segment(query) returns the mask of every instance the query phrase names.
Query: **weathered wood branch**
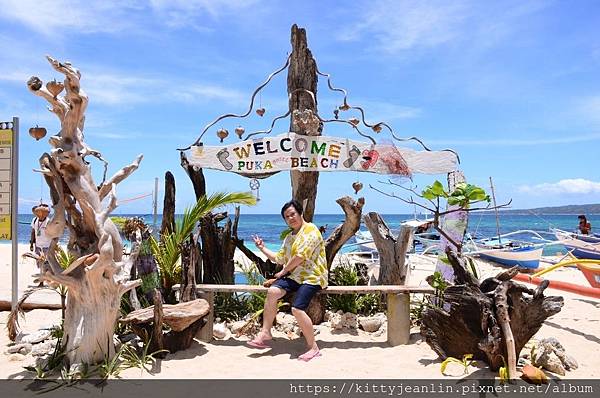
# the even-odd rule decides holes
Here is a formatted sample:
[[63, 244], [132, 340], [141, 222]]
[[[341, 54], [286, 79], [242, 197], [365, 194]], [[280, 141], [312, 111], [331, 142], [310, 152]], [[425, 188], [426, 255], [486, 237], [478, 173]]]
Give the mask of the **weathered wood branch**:
[[[290, 64], [288, 69], [287, 86], [289, 96], [289, 109], [292, 116], [290, 122], [290, 131], [303, 135], [321, 135], [320, 130], [314, 131], [307, 131], [293, 123], [293, 111], [311, 110], [315, 115], [317, 111], [316, 99], [318, 79], [316, 69], [316, 62], [312, 55], [307, 43], [306, 30], [301, 28], [294, 24], [291, 29], [291, 38], [292, 52], [290, 58]], [[315, 211], [315, 204], [319, 174], [318, 172], [305, 172], [291, 171], [292, 197], [301, 203], [305, 203], [303, 215], [305, 220], [311, 222]], [[314, 96], [314, 101], [305, 91], [311, 92]]]
[[108, 181], [104, 182], [99, 190], [99, 196], [101, 200], [105, 198], [107, 194], [111, 191], [113, 184], [118, 184], [131, 175], [134, 171], [138, 169], [140, 163], [143, 158], [143, 154], [139, 154], [136, 158], [133, 163], [124, 167], [112, 176]]
[[176, 191], [175, 182], [173, 174], [168, 170], [165, 174], [165, 186], [163, 206], [163, 215], [161, 227], [160, 231], [161, 235], [164, 235], [175, 231], [175, 197]]
[[509, 287], [509, 281], [504, 281], [496, 289], [494, 293], [494, 301], [496, 309], [497, 321], [501, 328], [506, 345], [507, 357], [507, 365], [509, 377], [511, 379], [516, 379], [517, 377], [516, 367], [517, 363], [517, 358], [515, 350], [515, 340], [511, 329], [507, 295]]
[[405, 261], [407, 249], [412, 245], [412, 239], [414, 231], [411, 227], [403, 227], [397, 239], [395, 238], [386, 224], [379, 214], [375, 212], [371, 212], [363, 217], [365, 224], [371, 233], [379, 254], [380, 261], [379, 284], [385, 285], [396, 284], [405, 284], [408, 277], [410, 269]]
[[338, 252], [345, 243], [356, 234], [360, 227], [362, 211], [365, 201], [363, 197], [362, 197], [355, 201], [349, 196], [345, 196], [336, 200], [344, 212], [345, 214], [345, 221], [337, 227], [330, 235], [325, 242], [327, 263], [329, 268]]

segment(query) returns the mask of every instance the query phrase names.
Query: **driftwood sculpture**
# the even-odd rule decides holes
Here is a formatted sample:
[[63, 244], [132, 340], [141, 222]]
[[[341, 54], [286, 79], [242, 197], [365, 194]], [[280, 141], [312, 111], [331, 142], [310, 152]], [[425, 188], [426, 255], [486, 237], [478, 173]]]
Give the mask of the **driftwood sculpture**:
[[414, 230], [410, 226], [402, 226], [399, 236], [395, 238], [387, 225], [379, 214], [375, 212], [370, 212], [364, 216], [364, 221], [372, 236], [378, 252], [380, 261], [380, 269], [378, 283], [382, 285], [404, 285], [409, 276], [410, 270], [406, 261], [406, 255], [408, 248], [412, 246]]
[[[131, 164], [123, 168], [110, 178], [106, 178], [108, 164], [97, 151], [85, 144], [83, 133], [86, 107], [89, 99], [80, 86], [81, 73], [68, 62], [60, 62], [48, 56], [48, 60], [53, 68], [64, 76], [64, 83], [50, 82], [44, 86], [40, 78], [32, 77], [27, 83], [31, 92], [47, 100], [51, 110], [60, 120], [61, 130], [48, 140], [53, 149], [40, 157], [41, 171], [49, 187], [54, 209], [54, 215], [48, 226], [47, 231], [53, 239], [48, 254], [50, 269], [42, 277], [45, 281], [60, 283], [69, 289], [64, 324], [64, 336], [66, 359], [73, 369], [84, 363], [93, 364], [114, 356], [113, 332], [118, 317], [121, 297], [124, 293], [139, 285], [140, 281], [130, 281], [130, 271], [139, 250], [139, 244], [135, 244], [130, 257], [123, 262], [123, 246], [119, 232], [108, 215], [117, 207], [116, 186], [138, 168], [142, 154]], [[77, 258], [67, 269], [63, 270], [55, 258], [55, 249], [65, 229], [69, 229], [68, 251]], [[104, 162], [103, 180], [98, 184], [94, 181], [88, 161], [90, 155]], [[107, 198], [106, 207], [101, 203]], [[64, 88], [65, 94], [59, 97]]]
[[465, 354], [473, 354], [473, 358], [485, 361], [494, 372], [506, 364], [510, 378], [516, 378], [516, 361], [522, 348], [541, 327], [545, 319], [559, 312], [563, 304], [563, 298], [556, 296], [544, 297], [543, 292], [549, 283], [541, 284], [535, 291], [511, 280], [518, 272], [517, 267], [500, 273], [495, 277], [486, 279], [480, 283], [466, 268], [463, 260], [450, 250], [446, 251], [455, 275], [455, 284], [446, 288], [443, 294], [443, 303], [425, 309], [422, 314], [421, 334], [434, 351], [443, 359], [450, 357], [461, 358]]
[[[167, 304], [162, 305], [162, 298], [159, 291], [155, 289], [154, 296], [154, 305], [149, 307], [131, 312], [125, 317], [120, 319], [120, 323], [129, 324], [137, 335], [143, 338], [151, 338], [148, 349], [149, 352], [165, 349], [171, 353], [189, 348], [197, 331], [207, 322], [204, 318], [211, 310], [207, 300], [199, 299], [173, 305]], [[163, 331], [163, 325], [168, 326], [168, 331]]]

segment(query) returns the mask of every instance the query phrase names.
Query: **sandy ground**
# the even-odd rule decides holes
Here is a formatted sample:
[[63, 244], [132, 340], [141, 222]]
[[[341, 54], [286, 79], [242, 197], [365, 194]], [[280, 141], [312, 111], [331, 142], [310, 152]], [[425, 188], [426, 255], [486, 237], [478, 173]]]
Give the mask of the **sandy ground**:
[[[126, 378], [206, 378], [210, 379], [249, 378], [388, 378], [393, 379], [404, 378], [441, 378], [440, 361], [437, 356], [421, 338], [416, 327], [412, 330], [410, 344], [402, 346], [390, 347], [386, 342], [386, 334], [376, 337], [363, 331], [343, 332], [331, 332], [327, 327], [320, 327], [317, 341], [322, 350], [323, 356], [307, 363], [295, 359], [304, 351], [304, 340], [300, 338], [290, 340], [282, 334], [274, 333], [275, 338], [271, 349], [261, 350], [252, 349], [245, 345], [246, 338], [217, 340], [210, 343], [194, 342], [190, 349], [170, 355], [165, 359], [157, 362], [151, 374], [141, 373], [139, 369], [128, 369], [120, 374]], [[600, 300], [581, 296], [548, 288], [545, 295], [562, 295], [566, 302], [561, 312], [547, 320], [535, 338], [556, 337], [579, 363], [579, 369], [566, 373], [568, 378], [600, 378], [600, 355], [589, 355], [600, 352]], [[4, 351], [9, 342], [6, 331], [6, 319], [9, 312], [1, 312], [0, 317], [0, 378], [32, 377], [22, 368], [34, 362], [30, 354], [20, 361], [10, 361]], [[25, 319], [21, 321], [21, 329], [25, 332], [34, 332], [40, 327], [59, 323], [60, 311], [35, 310], [27, 313]], [[11, 273], [9, 245], [0, 243], [0, 299], [10, 300]], [[435, 263], [431, 260], [411, 256], [411, 285], [425, 284], [423, 278], [431, 273]], [[19, 260], [19, 285], [22, 293], [32, 282], [35, 266], [31, 260]], [[547, 276], [551, 278], [589, 286], [581, 273], [575, 269], [560, 269]], [[488, 378], [496, 376], [487, 370], [482, 362], [475, 362], [469, 369], [468, 378]], [[489, 263], [477, 262], [482, 276], [492, 275], [500, 271], [501, 267], [493, 267]], [[59, 301], [58, 295], [50, 291], [33, 295], [31, 301], [41, 302], [45, 300]], [[457, 378], [465, 377], [456, 368]], [[20, 252], [26, 251], [28, 247], [21, 245]]]

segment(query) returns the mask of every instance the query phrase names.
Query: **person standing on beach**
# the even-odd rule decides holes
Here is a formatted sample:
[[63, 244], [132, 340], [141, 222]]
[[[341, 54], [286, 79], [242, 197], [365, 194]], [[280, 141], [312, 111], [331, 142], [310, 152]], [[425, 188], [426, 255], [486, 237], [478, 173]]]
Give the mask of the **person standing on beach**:
[[[49, 221], [49, 217], [50, 210], [48, 205], [44, 204], [41, 204], [33, 208], [33, 212], [36, 217], [32, 220], [31, 225], [30, 247], [30, 251], [34, 251], [41, 259], [38, 263], [38, 268], [40, 268], [40, 273], [44, 273], [47, 262], [46, 257], [52, 239], [47, 235], [46, 231]], [[43, 286], [43, 283], [39, 284]]]
[[591, 232], [591, 223], [587, 221], [586, 216], [584, 215], [580, 215], [578, 216], [579, 222], [578, 228], [581, 234], [586, 235], [590, 234]]
[[317, 226], [304, 220], [302, 215], [303, 209], [298, 201], [293, 200], [284, 204], [281, 210], [281, 214], [287, 224], [292, 230], [286, 237], [280, 250], [276, 253], [266, 248], [262, 239], [258, 236], [252, 236], [256, 247], [272, 261], [283, 266], [283, 269], [275, 274], [276, 281], [269, 287], [264, 307], [262, 329], [253, 340], [247, 342], [251, 346], [257, 348], [268, 348], [268, 342], [272, 339], [271, 330], [277, 311], [277, 301], [290, 292], [296, 292], [292, 307], [292, 311], [306, 340], [308, 351], [297, 358], [306, 362], [321, 355], [318, 345], [316, 344], [312, 322], [306, 311], [313, 296], [320, 290], [327, 287], [328, 282], [327, 277], [328, 272], [323, 238]]

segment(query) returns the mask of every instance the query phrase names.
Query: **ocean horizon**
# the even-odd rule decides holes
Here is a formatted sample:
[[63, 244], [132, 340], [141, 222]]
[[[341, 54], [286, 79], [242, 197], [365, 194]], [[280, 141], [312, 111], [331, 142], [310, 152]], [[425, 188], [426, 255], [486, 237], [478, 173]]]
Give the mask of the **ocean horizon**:
[[[578, 223], [577, 216], [572, 214], [564, 215], [500, 214], [499, 219], [500, 233], [503, 234], [520, 230], [533, 230], [541, 232], [546, 239], [554, 240], [549, 229], [554, 228], [572, 232], [576, 230]], [[280, 214], [241, 214], [238, 225], [238, 237], [249, 243], [249, 247], [254, 248], [251, 239], [252, 235], [260, 235], [271, 250], [278, 249], [282, 243], [279, 237], [281, 232], [287, 227]], [[471, 213], [468, 230], [474, 237], [486, 237], [498, 235], [495, 214]], [[326, 227], [325, 238], [329, 235], [336, 227], [344, 221], [344, 214], [316, 214], [312, 220], [316, 225]], [[28, 214], [20, 214], [18, 218], [18, 243], [28, 243], [30, 235], [30, 226], [33, 216]], [[383, 219], [392, 231], [398, 231], [402, 222], [415, 218], [415, 214], [380, 214]], [[140, 217], [156, 231], [160, 228], [162, 221], [162, 214], [157, 216], [156, 226], [153, 226], [153, 214], [115, 214], [112, 216], [123, 217]], [[593, 228], [600, 225], [600, 215], [589, 215], [588, 219], [591, 223]], [[425, 215], [417, 215], [417, 219], [424, 219]], [[361, 223], [361, 229], [366, 231], [366, 226]], [[554, 252], [564, 250], [559, 246]], [[543, 252], [545, 254], [552, 254], [552, 250]], [[64, 235], [63, 242], [67, 239], [68, 235]], [[346, 243], [354, 243], [352, 238]], [[220, 225], [224, 225], [225, 221], [221, 221]], [[230, 217], [233, 221], [233, 216], [231, 212]], [[181, 213], [175, 217], [181, 217]]]

